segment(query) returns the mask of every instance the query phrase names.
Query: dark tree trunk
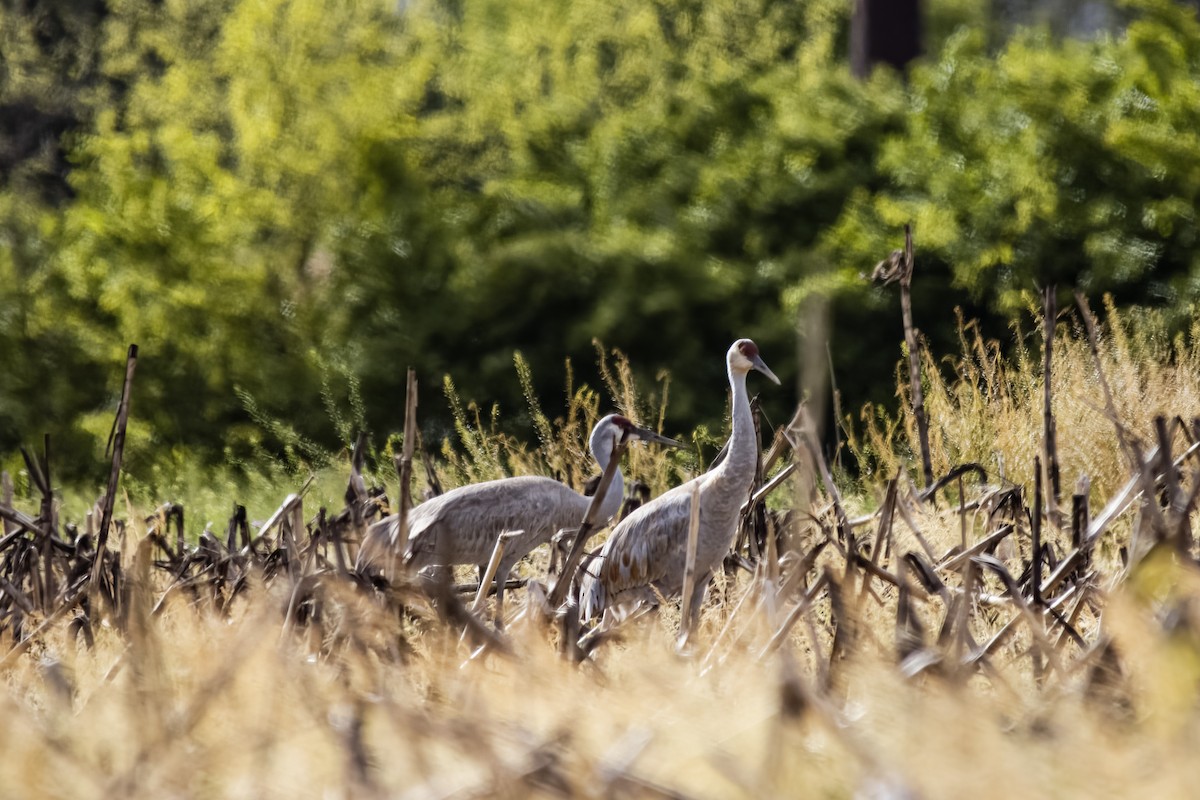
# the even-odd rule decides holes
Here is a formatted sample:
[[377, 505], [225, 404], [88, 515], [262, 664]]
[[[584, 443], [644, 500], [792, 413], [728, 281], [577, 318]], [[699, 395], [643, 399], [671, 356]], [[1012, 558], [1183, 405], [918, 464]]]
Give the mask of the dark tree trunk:
[[902, 71], [920, 53], [921, 29], [921, 0], [856, 0], [851, 29], [851, 57], [853, 74], [861, 78], [866, 77], [874, 65], [882, 62]]

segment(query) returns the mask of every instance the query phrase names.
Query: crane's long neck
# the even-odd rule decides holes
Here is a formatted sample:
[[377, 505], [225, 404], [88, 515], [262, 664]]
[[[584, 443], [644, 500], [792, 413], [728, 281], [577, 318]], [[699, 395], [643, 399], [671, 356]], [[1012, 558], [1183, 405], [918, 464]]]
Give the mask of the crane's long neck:
[[[726, 485], [726, 490], [735, 495], [746, 492], [753, 479], [757, 454], [753, 421], [746, 387], [747, 373], [728, 369], [732, 396], [731, 401], [732, 432], [726, 457], [714, 472], [713, 479]], [[739, 503], [745, 498], [737, 497], [735, 501]]]
[[[615, 472], [606, 494], [599, 508], [599, 512], [597, 516], [599, 522], [606, 521], [615, 515], [619, 510], [623, 500], [623, 474], [618, 463], [615, 467]], [[612, 452], [597, 452], [593, 449], [593, 456], [597, 463], [603, 471], [607, 469], [611, 459]], [[590, 504], [591, 498], [585, 498]], [[604, 447], [597, 448], [602, 451]]]

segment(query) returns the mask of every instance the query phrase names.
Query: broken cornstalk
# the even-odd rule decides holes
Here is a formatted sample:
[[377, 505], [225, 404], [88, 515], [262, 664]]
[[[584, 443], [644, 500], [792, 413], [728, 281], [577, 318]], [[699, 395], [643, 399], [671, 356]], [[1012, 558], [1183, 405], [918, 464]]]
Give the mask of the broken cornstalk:
[[122, 461], [129, 411], [131, 387], [137, 361], [138, 349], [137, 344], [131, 344], [128, 350], [125, 376], [121, 398], [109, 442], [109, 447], [111, 454], [111, 468], [106, 492], [104, 497], [101, 520], [93, 565], [90, 575], [90, 583], [94, 597], [98, 597], [100, 593], [95, 591], [99, 585], [101, 573], [103, 569], [106, 544], [112, 519], [116, 493]]

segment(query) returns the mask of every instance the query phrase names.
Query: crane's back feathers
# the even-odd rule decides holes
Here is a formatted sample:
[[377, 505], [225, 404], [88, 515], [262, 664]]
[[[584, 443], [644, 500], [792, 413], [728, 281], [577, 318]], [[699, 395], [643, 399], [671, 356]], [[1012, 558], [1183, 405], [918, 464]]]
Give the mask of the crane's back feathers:
[[[523, 530], [524, 534], [509, 542], [506, 549], [506, 562], [512, 556], [515, 562], [562, 528], [577, 525], [590, 501], [552, 478], [536, 476], [522, 476], [469, 485], [431, 499], [413, 508], [409, 513], [409, 541], [405, 557], [417, 568], [433, 564], [486, 564], [500, 534], [508, 531]], [[360, 565], [369, 566], [388, 550], [396, 546], [399, 529], [399, 515], [392, 515], [370, 527], [359, 560]]]

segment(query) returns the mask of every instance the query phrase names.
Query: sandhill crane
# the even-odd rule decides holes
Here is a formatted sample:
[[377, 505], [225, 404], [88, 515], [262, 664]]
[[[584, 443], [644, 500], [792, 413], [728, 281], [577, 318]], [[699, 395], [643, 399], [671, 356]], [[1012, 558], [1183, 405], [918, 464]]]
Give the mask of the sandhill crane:
[[[479, 564], [482, 577], [501, 533], [522, 532], [508, 537], [503, 556], [496, 573], [497, 590], [496, 619], [500, 619], [505, 583], [518, 561], [561, 529], [579, 526], [592, 499], [551, 478], [539, 476], [519, 476], [463, 486], [419, 504], [408, 513], [410, 536], [405, 561], [414, 571], [431, 565]], [[611, 414], [596, 422], [589, 439], [590, 452], [602, 470], [607, 466], [616, 444], [625, 438], [681, 447], [680, 443], [635, 424], [623, 416]], [[358, 561], [359, 572], [371, 569], [396, 546], [399, 524], [398, 515], [392, 515], [370, 526]], [[604, 523], [620, 509], [623, 493], [623, 475], [618, 467], [596, 516]]]
[[584, 570], [580, 587], [581, 617], [586, 620], [599, 616], [611, 608], [618, 619], [642, 604], [656, 604], [658, 594], [667, 597], [682, 593], [683, 587], [692, 493], [699, 487], [699, 524], [695, 562], [696, 583], [691, 599], [691, 619], [683, 621], [690, 631], [709, 580], [734, 542], [740, 506], [745, 502], [755, 471], [757, 448], [746, 386], [747, 373], [757, 369], [778, 385], [779, 380], [761, 359], [757, 346], [747, 338], [735, 342], [727, 352], [727, 370], [732, 393], [732, 433], [725, 458], [715, 468], [667, 492], [636, 510], [617, 525], [598, 556]]

